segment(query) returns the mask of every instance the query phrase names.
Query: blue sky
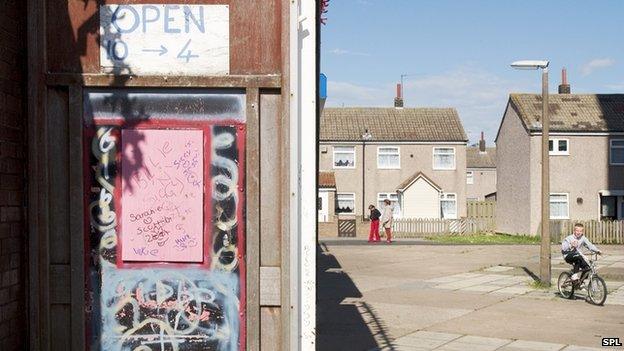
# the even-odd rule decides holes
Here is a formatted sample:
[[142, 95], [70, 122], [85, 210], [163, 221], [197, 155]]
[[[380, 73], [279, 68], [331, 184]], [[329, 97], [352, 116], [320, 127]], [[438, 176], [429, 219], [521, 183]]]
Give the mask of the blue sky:
[[572, 93], [624, 93], [624, 0], [569, 1], [499, 0], [330, 0], [326, 25], [322, 26], [321, 68], [328, 78], [328, 98], [325, 106], [392, 106], [396, 82], [406, 73], [404, 94], [406, 107], [456, 107], [471, 141], [476, 141], [481, 130], [485, 131], [488, 142], [493, 141], [510, 92], [541, 92], [541, 80], [539, 71], [516, 71], [508, 66], [513, 61], [523, 59], [550, 59], [550, 92], [556, 92], [560, 79], [562, 66], [567, 68]]

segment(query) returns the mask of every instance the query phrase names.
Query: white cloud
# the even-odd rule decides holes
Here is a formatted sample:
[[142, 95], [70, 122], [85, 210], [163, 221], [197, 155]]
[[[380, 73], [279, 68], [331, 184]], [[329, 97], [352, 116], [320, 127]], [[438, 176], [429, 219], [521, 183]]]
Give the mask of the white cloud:
[[609, 67], [614, 65], [616, 61], [614, 59], [608, 58], [598, 58], [590, 61], [584, 64], [581, 68], [581, 73], [584, 77], [585, 76], [589, 75], [598, 69]]
[[368, 53], [352, 51], [338, 48], [335, 48], [335, 49], [328, 51], [331, 53], [337, 55], [343, 55], [362, 56], [370, 56], [370, 54]]
[[[411, 77], [404, 80], [404, 101], [406, 107], [452, 107], [457, 109], [465, 130], [471, 142], [477, 141], [480, 136], [480, 132], [484, 131], [488, 144], [492, 145], [507, 103], [509, 92], [539, 92], [539, 84], [527, 77], [521, 81], [509, 81], [477, 67], [471, 66], [465, 66], [437, 75], [425, 75], [421, 77]], [[330, 81], [328, 83], [328, 95], [327, 106], [338, 107], [343, 106], [380, 107], [378, 106], [392, 107], [396, 89], [396, 83], [388, 83], [373, 87], [344, 82]]]

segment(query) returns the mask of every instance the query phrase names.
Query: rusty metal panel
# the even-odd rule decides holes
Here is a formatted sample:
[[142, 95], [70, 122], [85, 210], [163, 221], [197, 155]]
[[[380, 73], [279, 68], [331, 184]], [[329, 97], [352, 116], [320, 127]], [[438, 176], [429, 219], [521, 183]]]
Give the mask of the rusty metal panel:
[[[250, 1], [246, 0], [192, 0], [188, 1], [172, 0], [137, 0], [123, 2], [129, 4], [220, 4], [229, 5], [230, 11], [230, 74], [235, 75], [262, 74], [280, 74], [282, 65], [281, 58], [281, 0]], [[86, 0], [49, 0], [47, 4], [47, 18], [54, 19], [47, 22], [46, 39], [48, 73], [100, 73], [100, 50], [99, 43], [100, 17], [98, 11], [100, 5], [120, 3], [119, 1], [105, 0], [94, 1]]]

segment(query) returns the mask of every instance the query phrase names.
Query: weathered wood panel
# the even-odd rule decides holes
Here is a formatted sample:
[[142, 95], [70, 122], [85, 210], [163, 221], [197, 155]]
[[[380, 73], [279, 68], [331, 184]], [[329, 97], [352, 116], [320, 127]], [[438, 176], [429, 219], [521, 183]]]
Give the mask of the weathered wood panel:
[[261, 216], [260, 229], [261, 236], [260, 249], [260, 266], [279, 266], [281, 261], [281, 229], [282, 215], [279, 210], [282, 206], [280, 195], [281, 183], [280, 148], [283, 142], [280, 131], [280, 95], [263, 93], [260, 99], [260, 209]]
[[69, 216], [71, 257], [70, 255], [71, 269], [71, 329], [73, 333], [72, 342], [72, 350], [85, 350], [85, 308], [85, 279], [84, 275], [85, 247], [83, 191], [84, 181], [83, 174], [82, 129], [83, 105], [82, 94], [83, 90], [81, 86], [73, 85], [69, 87], [69, 134], [68, 138], [69, 150], [69, 179], [70, 183], [69, 194]]
[[50, 324], [50, 350], [71, 350], [71, 338], [73, 331], [68, 327], [70, 324], [70, 306], [66, 304], [52, 304], [50, 307], [50, 313], [52, 320]]
[[49, 135], [48, 149], [50, 153], [50, 162], [52, 166], [49, 173], [50, 213], [49, 229], [50, 241], [50, 264], [70, 264], [69, 228], [68, 193], [68, 129], [68, 90], [50, 89], [48, 93], [48, 109], [47, 128]]
[[[173, 0], [136, 0], [123, 2], [134, 4], [228, 4], [230, 9], [230, 74], [279, 74], [281, 66], [280, 34], [281, 30], [281, 0], [250, 1], [246, 0], [193, 0], [189, 1]], [[47, 22], [48, 29], [46, 33], [48, 66], [48, 72], [96, 73], [100, 71], [99, 48], [99, 18], [98, 9], [99, 5], [120, 3], [114, 0], [97, 1], [75, 0], [49, 0], [47, 4], [47, 17], [55, 20]]]
[[280, 306], [281, 302], [281, 284], [280, 280], [281, 276], [281, 272], [280, 267], [260, 267], [260, 306]]
[[261, 334], [260, 349], [264, 351], [284, 350], [287, 349], [280, 346], [282, 336], [281, 327], [280, 329], [282, 315], [280, 307], [262, 307], [260, 312], [261, 318]]
[[250, 87], [247, 91], [247, 109], [246, 116], [247, 120], [246, 149], [246, 263], [247, 270], [246, 275], [247, 308], [246, 315], [246, 332], [247, 350], [259, 350], [260, 330], [260, 317], [259, 312], [260, 288], [259, 276], [260, 256], [260, 199], [259, 195], [260, 187], [260, 168], [259, 153], [260, 149], [259, 130], [259, 89]]
[[70, 304], [71, 300], [70, 285], [70, 266], [65, 264], [51, 264], [50, 267], [50, 304]]

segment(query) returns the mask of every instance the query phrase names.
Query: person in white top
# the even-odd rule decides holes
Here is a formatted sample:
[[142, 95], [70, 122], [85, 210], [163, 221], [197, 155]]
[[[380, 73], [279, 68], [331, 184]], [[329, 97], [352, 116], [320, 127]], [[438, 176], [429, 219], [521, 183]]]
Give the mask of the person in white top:
[[562, 241], [562, 253], [564, 260], [568, 263], [573, 265], [573, 274], [571, 278], [575, 280], [579, 279], [579, 269], [585, 271], [589, 269], [589, 267], [587, 263], [580, 254], [579, 249], [584, 246], [589, 250], [596, 253], [601, 254], [601, 251], [584, 236], [584, 226], [578, 222], [574, 227], [574, 232]]
[[384, 201], [384, 205], [383, 212], [381, 218], [381, 222], [386, 234], [386, 240], [387, 244], [392, 242], [391, 235], [391, 231], [393, 220], [393, 209], [391, 205], [391, 201], [387, 199], [385, 200]]

